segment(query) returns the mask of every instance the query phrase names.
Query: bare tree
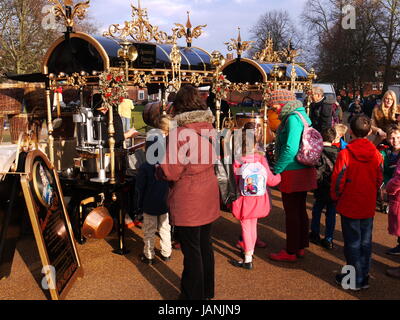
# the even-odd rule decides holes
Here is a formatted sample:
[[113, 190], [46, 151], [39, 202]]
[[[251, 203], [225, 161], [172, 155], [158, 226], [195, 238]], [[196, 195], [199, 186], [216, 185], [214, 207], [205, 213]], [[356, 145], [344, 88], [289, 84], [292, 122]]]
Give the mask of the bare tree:
[[[362, 92], [364, 82], [374, 80], [374, 73], [377, 69], [379, 61], [379, 53], [377, 47], [376, 36], [368, 17], [368, 13], [371, 9], [370, 4], [365, 1], [354, 0], [345, 2], [341, 0], [308, 0], [303, 11], [302, 18], [304, 24], [310, 32], [311, 36], [308, 40], [309, 46], [308, 50], [313, 58], [313, 63], [319, 74], [320, 79], [324, 81], [335, 82], [337, 89], [346, 88], [350, 86], [355, 90], [357, 89]], [[342, 26], [342, 20], [344, 17], [342, 10], [345, 4], [352, 4], [356, 9], [356, 29], [344, 29]]]
[[392, 70], [394, 60], [399, 49], [400, 41], [400, 0], [369, 0], [372, 9], [369, 13], [370, 21], [384, 49], [384, 72], [383, 81], [384, 79], [383, 91], [386, 91], [390, 82], [391, 82], [393, 77]]
[[299, 45], [300, 39], [292, 21], [287, 11], [279, 10], [281, 11], [274, 10], [265, 13], [261, 16], [256, 24], [250, 30], [250, 34], [252, 35], [252, 39], [255, 43], [249, 53], [250, 56], [254, 56], [254, 53], [264, 49], [266, 40], [270, 36], [274, 43], [274, 50], [278, 51], [288, 47], [289, 41], [296, 47]]
[[[42, 22], [45, 14], [42, 11], [43, 7], [49, 3], [45, 0], [0, 0], [0, 70], [4, 72], [24, 73], [39, 72], [43, 57], [53, 41], [62, 35], [59, 31], [43, 29]], [[81, 24], [81, 30], [85, 30], [95, 31], [97, 28], [91, 21]]]

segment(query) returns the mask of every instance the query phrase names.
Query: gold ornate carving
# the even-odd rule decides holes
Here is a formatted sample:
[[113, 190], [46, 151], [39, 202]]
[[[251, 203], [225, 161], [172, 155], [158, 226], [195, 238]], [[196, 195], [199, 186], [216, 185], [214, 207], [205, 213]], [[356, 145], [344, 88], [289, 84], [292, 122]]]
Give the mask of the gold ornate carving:
[[90, 0], [83, 2], [78, 3], [73, 6], [73, 0], [65, 0], [63, 5], [60, 0], [49, 0], [49, 2], [54, 3], [54, 5], [51, 10], [55, 16], [57, 21], [63, 19], [67, 27], [74, 27], [74, 18], [76, 17], [82, 21], [86, 15], [86, 11], [89, 6]]
[[242, 41], [241, 38], [240, 31], [240, 27], [238, 27], [238, 38], [236, 39], [231, 39], [231, 41], [224, 44], [228, 46], [227, 47], [228, 51], [232, 51], [236, 49], [238, 58], [242, 58], [241, 57], [243, 53], [244, 52], [248, 50], [252, 47], [252, 43], [254, 43], [254, 41]]
[[179, 38], [186, 37], [187, 47], [191, 47], [192, 42], [194, 37], [196, 40], [199, 36], [200, 37], [203, 32], [202, 28], [204, 28], [208, 25], [202, 25], [196, 26], [192, 31], [192, 26], [190, 20], [189, 13], [191, 12], [187, 11], [187, 18], [186, 29], [182, 24], [176, 23], [175, 22], [177, 33], [177, 37]]
[[67, 76], [66, 80], [68, 85], [77, 88], [85, 86], [87, 82], [87, 79], [85, 78], [86, 74], [84, 73], [80, 74], [78, 73], [73, 73], [71, 76]]
[[273, 45], [274, 46], [273, 40], [269, 34], [268, 38], [267, 38], [265, 43], [265, 47], [261, 52], [257, 52], [254, 57], [254, 59], [259, 61], [262, 62], [267, 62], [278, 63], [282, 62], [280, 57], [281, 53], [280, 51], [274, 51]]
[[103, 33], [103, 36], [125, 41], [129, 35], [134, 41], [143, 42], [149, 42], [154, 39], [157, 43], [163, 43], [167, 41], [167, 33], [160, 31], [158, 26], [153, 26], [149, 21], [148, 16], [147, 9], [142, 9], [140, 4], [140, 0], [138, 0], [138, 8], [131, 4], [132, 10], [132, 21], [125, 21], [123, 27], [118, 24], [113, 24], [109, 26], [109, 30]]

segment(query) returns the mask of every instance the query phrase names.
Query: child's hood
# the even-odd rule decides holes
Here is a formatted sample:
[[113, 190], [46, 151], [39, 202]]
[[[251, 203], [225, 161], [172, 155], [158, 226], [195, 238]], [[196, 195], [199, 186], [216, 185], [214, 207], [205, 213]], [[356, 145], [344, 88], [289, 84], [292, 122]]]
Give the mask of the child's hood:
[[347, 146], [348, 151], [352, 154], [353, 157], [359, 161], [363, 162], [367, 162], [371, 160], [375, 157], [377, 153], [377, 149], [376, 148], [369, 140], [365, 139], [358, 139], [351, 141]]

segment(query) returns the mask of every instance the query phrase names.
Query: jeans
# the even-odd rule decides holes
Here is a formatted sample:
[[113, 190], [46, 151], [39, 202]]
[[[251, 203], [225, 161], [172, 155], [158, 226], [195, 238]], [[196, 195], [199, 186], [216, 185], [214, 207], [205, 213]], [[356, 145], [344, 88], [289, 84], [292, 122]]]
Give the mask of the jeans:
[[211, 224], [206, 225], [195, 227], [190, 227], [176, 226], [175, 228], [181, 245], [181, 249], [184, 257], [183, 262], [184, 265], [181, 282], [181, 292], [185, 300], [201, 300], [214, 297], [214, 254], [211, 239]]
[[325, 201], [318, 199], [316, 199], [312, 210], [311, 231], [314, 235], [320, 235], [320, 223], [322, 211], [326, 207], [325, 237], [328, 241], [332, 241], [335, 228], [336, 218], [336, 211], [335, 204], [330, 201]]
[[342, 216], [341, 215], [342, 230], [344, 241], [344, 254], [346, 259], [347, 265], [351, 265], [355, 267], [356, 275], [356, 286], [361, 286], [362, 282], [367, 278], [370, 268], [371, 263], [372, 241], [373, 218], [363, 219], [352, 219]]

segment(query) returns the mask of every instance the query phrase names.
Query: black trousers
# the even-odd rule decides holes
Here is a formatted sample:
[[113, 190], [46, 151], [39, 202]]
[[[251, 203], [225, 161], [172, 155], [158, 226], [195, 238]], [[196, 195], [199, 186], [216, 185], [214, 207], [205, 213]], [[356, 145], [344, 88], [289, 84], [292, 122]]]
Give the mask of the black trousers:
[[296, 254], [298, 250], [303, 249], [309, 246], [309, 237], [308, 233], [309, 229], [309, 221], [306, 206], [306, 202], [307, 192], [295, 192], [293, 193], [282, 193], [282, 201], [285, 212], [286, 222], [286, 236], [287, 252], [291, 254]]
[[202, 300], [212, 298], [214, 297], [214, 254], [211, 239], [211, 228], [212, 224], [195, 227], [188, 227], [176, 226], [175, 230], [181, 245], [181, 249], [184, 256], [184, 267], [181, 282], [181, 288], [182, 298], [188, 300]]

